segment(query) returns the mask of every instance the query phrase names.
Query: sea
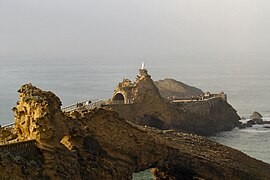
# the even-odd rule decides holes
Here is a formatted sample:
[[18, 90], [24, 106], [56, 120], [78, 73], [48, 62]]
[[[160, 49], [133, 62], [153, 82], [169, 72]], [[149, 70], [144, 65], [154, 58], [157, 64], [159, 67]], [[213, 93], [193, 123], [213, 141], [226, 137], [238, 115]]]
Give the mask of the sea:
[[[184, 56], [176, 58], [169, 57], [157, 58], [136, 58], [132, 57], [122, 58], [86, 58], [82, 59], [62, 58], [0, 58], [0, 124], [3, 125], [13, 122], [14, 118], [12, 110], [19, 98], [18, 90], [22, 84], [30, 83], [44, 90], [49, 90], [53, 92], [61, 99], [63, 107], [78, 102], [86, 100], [91, 100], [108, 99], [112, 96], [114, 89], [123, 78], [135, 79], [142, 61], [145, 62], [146, 68], [154, 80], [169, 78], [173, 78], [189, 85], [197, 87], [205, 91], [209, 91], [213, 93], [224, 92], [228, 95], [228, 101], [237, 111], [240, 116], [248, 119], [251, 114], [255, 111], [261, 112], [265, 120], [270, 120], [270, 109], [269, 105], [270, 99], [270, 61], [268, 57], [244, 56], [230, 56], [226, 57], [214, 56]], [[208, 138], [220, 143], [237, 149], [253, 157], [268, 163], [270, 163], [270, 129], [262, 125], [256, 125], [251, 128], [243, 129], [234, 129], [231, 131], [219, 133]], [[149, 170], [133, 174], [133, 179], [154, 179]]]

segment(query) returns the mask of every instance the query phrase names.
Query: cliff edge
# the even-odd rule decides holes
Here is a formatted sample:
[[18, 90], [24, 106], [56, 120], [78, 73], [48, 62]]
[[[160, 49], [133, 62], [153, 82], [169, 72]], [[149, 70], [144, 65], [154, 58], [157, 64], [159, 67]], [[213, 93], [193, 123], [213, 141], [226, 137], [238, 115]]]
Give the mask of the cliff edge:
[[63, 113], [60, 108], [61, 104], [59, 98], [49, 91], [43, 91], [30, 84], [21, 87], [20, 91], [20, 99], [14, 109], [16, 123], [15, 128], [18, 138], [10, 144], [0, 145], [0, 175], [1, 179], [132, 179], [132, 172], [138, 172], [146, 169], [153, 168], [152, 171], [157, 179], [270, 179], [270, 165], [250, 157], [238, 151], [211, 141], [199, 136], [171, 131], [164, 131], [135, 125], [126, 121], [113, 111], [109, 109], [100, 108], [96, 109], [79, 111], [74, 111], [70, 113]]

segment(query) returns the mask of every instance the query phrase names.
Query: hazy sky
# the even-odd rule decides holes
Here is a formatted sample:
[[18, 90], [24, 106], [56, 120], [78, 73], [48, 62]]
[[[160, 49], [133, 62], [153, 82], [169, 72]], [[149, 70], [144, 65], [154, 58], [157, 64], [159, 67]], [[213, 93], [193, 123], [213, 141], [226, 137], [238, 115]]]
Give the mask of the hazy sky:
[[229, 53], [244, 54], [249, 53], [270, 55], [270, 0], [265, 0], [0, 0], [0, 57], [29, 58], [33, 57], [56, 58], [70, 57], [75, 58], [85, 58], [98, 57], [102, 58], [113, 57], [123, 58], [130, 57], [141, 57], [145, 58], [158, 57], [179, 57], [185, 54], [223, 54]]

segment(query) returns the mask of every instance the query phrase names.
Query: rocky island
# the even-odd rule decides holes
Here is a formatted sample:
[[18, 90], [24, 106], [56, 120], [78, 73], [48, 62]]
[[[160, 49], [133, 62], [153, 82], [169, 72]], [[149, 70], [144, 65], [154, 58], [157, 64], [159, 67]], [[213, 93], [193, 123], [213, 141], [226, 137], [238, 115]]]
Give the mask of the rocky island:
[[20, 97], [16, 107], [13, 108], [15, 116], [15, 125], [10, 132], [13, 136], [7, 140], [3, 135], [1, 140], [6, 142], [0, 146], [0, 173], [1, 179], [132, 179], [132, 173], [151, 168], [153, 173], [157, 179], [270, 179], [270, 165], [250, 157], [238, 151], [211, 141], [199, 136], [178, 132], [171, 130], [160, 130], [148, 127], [136, 125], [127, 121], [111, 109], [105, 108], [83, 109], [65, 113], [61, 109], [61, 101], [56, 95], [49, 91], [43, 91], [30, 84], [26, 84], [19, 89]]
[[[270, 121], [265, 121], [264, 122], [263, 117], [259, 112], [255, 111], [254, 111], [250, 117], [250, 121], [249, 119], [246, 123], [240, 123], [242, 124], [238, 127], [241, 129], [247, 128], [257, 124], [257, 125], [261, 125], [270, 124]], [[270, 128], [269, 126], [263, 126], [266, 128]]]
[[[146, 69], [140, 69], [140, 74], [133, 83], [130, 79], [123, 79], [123, 82], [119, 83], [114, 92], [113, 96], [109, 102], [103, 105], [111, 108], [115, 111], [119, 113], [119, 115], [129, 121], [139, 125], [145, 125], [161, 129], [173, 129], [177, 131], [192, 133], [205, 136], [214, 134], [221, 131], [230, 130], [240, 125], [240, 118], [235, 110], [227, 101], [227, 95], [222, 92], [218, 94], [203, 93], [201, 94], [202, 91], [196, 88], [188, 86], [174, 80], [166, 80], [154, 82]], [[182, 98], [177, 99], [176, 93]], [[160, 89], [163, 93], [164, 97], [160, 94]], [[185, 94], [187, 96], [184, 100]], [[168, 96], [170, 98], [164, 98]]]

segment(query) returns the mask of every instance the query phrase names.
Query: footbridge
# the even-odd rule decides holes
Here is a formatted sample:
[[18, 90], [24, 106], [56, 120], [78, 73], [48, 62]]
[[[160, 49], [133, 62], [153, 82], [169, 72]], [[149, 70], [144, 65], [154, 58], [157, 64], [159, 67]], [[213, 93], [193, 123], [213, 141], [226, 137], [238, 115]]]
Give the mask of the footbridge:
[[14, 123], [11, 123], [1, 126], [0, 127], [5, 128], [13, 128], [14, 127]]
[[62, 108], [61, 110], [64, 112], [69, 112], [82, 108], [88, 109], [92, 109], [100, 107], [103, 105], [107, 104], [107, 101], [101, 100], [99, 100], [92, 102], [88, 100], [87, 101], [79, 102], [75, 104], [70, 105]]

